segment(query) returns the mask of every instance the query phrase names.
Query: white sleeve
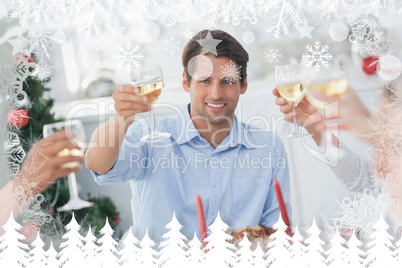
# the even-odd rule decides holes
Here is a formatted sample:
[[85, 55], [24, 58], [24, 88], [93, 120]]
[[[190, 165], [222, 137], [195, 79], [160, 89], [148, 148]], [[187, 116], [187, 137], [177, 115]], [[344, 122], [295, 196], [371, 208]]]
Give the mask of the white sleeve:
[[357, 154], [353, 152], [343, 144], [344, 143], [339, 142], [339, 149], [344, 153], [343, 157], [339, 159], [338, 165], [335, 167], [331, 167], [333, 171], [340, 180], [345, 186], [348, 190], [356, 192], [362, 192], [366, 189], [370, 189], [374, 190], [378, 185], [374, 177], [370, 171], [370, 166], [367, 160], [364, 159]]

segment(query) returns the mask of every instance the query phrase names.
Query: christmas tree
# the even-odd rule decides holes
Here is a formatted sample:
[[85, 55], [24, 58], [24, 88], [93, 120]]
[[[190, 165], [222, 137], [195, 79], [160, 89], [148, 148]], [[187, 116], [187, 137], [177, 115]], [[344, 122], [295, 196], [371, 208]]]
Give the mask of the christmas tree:
[[230, 227], [222, 221], [219, 211], [218, 214], [214, 222], [209, 226], [209, 230], [211, 231], [211, 235], [204, 239], [207, 244], [204, 249], [207, 250], [206, 256], [205, 265], [211, 267], [232, 267], [236, 263], [236, 259], [237, 255], [233, 252], [236, 250], [235, 246], [231, 243], [232, 237], [228, 232]]
[[289, 252], [290, 245], [289, 241], [290, 237], [287, 235], [286, 231], [288, 227], [285, 223], [280, 215], [277, 223], [273, 227], [277, 231], [270, 236], [273, 240], [268, 244], [269, 249], [268, 253], [268, 257], [270, 261], [270, 267], [274, 268], [277, 267], [292, 267], [288, 264], [290, 263], [290, 250]]
[[203, 263], [205, 258], [205, 255], [202, 249], [202, 244], [200, 240], [198, 238], [196, 233], [195, 231], [193, 239], [188, 243], [189, 250], [187, 252], [187, 261], [188, 267], [199, 268], [199, 267], [203, 267]]
[[[50, 91], [51, 89], [43, 85], [50, 81], [50, 77], [42, 81], [41, 81], [35, 76], [27, 76], [23, 84], [23, 90], [26, 94], [27, 98], [19, 108], [19, 105], [14, 103], [13, 107], [16, 107], [10, 111], [8, 119], [11, 130], [13, 130], [17, 132], [22, 142], [22, 145], [25, 151], [28, 151], [35, 142], [41, 138], [43, 131], [43, 125], [60, 121], [63, 121], [63, 118], [58, 118], [56, 119], [54, 114], [51, 110], [55, 101], [50, 98], [46, 98], [45, 93]], [[28, 64], [36, 61], [33, 55], [29, 56], [19, 53], [16, 58], [17, 62], [26, 60], [22, 64]]]
[[64, 234], [63, 238], [65, 241], [61, 243], [60, 247], [61, 251], [60, 253], [61, 257], [60, 256], [60, 261], [65, 268], [70, 267], [83, 267], [84, 262], [83, 255], [83, 238], [79, 232], [81, 226], [77, 222], [75, 218], [74, 213], [70, 222], [66, 227], [67, 231], [68, 232]]
[[103, 236], [98, 240], [99, 245], [100, 243], [99, 249], [99, 253], [102, 258], [102, 263], [101, 267], [114, 267], [119, 266], [119, 258], [116, 247], [117, 243], [112, 237], [113, 232], [114, 233], [113, 229], [112, 229], [109, 224], [107, 219], [105, 225], [101, 230], [100, 232]]
[[389, 226], [385, 221], [381, 212], [379, 220], [373, 225], [375, 231], [370, 238], [372, 239], [367, 245], [368, 249], [366, 253], [368, 254], [367, 260], [369, 265], [374, 268], [379, 267], [385, 268], [386, 267], [392, 267], [393, 264], [391, 256], [393, 256], [393, 249], [396, 249], [391, 241], [394, 239], [388, 232]]
[[48, 249], [46, 252], [47, 260], [46, 258], [45, 262], [48, 268], [49, 267], [58, 267], [61, 265], [59, 265], [60, 263], [58, 259], [58, 254], [56, 250], [53, 245], [53, 244], [52, 240]]
[[171, 221], [165, 226], [168, 230], [162, 237], [166, 240], [160, 243], [161, 248], [159, 261], [161, 266], [166, 268], [171, 267], [175, 267], [177, 268], [186, 266], [186, 257], [185, 251], [187, 248], [185, 243], [186, 237], [179, 231], [182, 229], [182, 225], [179, 222], [175, 216], [175, 213], [173, 213], [173, 217]]
[[354, 231], [351, 236], [346, 245], [349, 249], [345, 252], [346, 254], [345, 259], [346, 259], [349, 266], [358, 268], [359, 267], [363, 267], [366, 265], [364, 265], [362, 256], [366, 256], [365, 252], [361, 249], [361, 247], [363, 243], [359, 241], [356, 235], [356, 231]]
[[123, 244], [124, 248], [119, 251], [120, 256], [121, 255], [120, 259], [120, 263], [122, 267], [136, 267], [140, 266], [141, 262], [142, 261], [138, 260], [138, 255], [139, 249], [137, 245], [139, 245], [139, 241], [133, 234], [131, 226], [126, 236], [122, 241], [121, 243]]
[[291, 252], [291, 257], [292, 255], [290, 266], [293, 267], [298, 267], [296, 266], [303, 267], [307, 267], [308, 263], [305, 258], [303, 258], [306, 248], [304, 244], [304, 239], [302, 235], [300, 234], [298, 226], [294, 226], [293, 228], [292, 226], [293, 235], [291, 239], [292, 243], [290, 248]]
[[88, 231], [84, 239], [85, 244], [83, 248], [84, 256], [85, 259], [84, 264], [85, 267], [98, 267], [100, 266], [100, 262], [98, 256], [98, 252], [97, 252], [99, 248], [97, 244], [96, 243], [97, 239], [93, 234], [91, 226], [89, 225]]
[[[14, 64], [13, 71], [15, 81], [9, 81], [11, 88], [16, 88], [16, 85], [21, 86], [20, 90], [10, 90], [11, 98], [11, 109], [7, 116], [9, 132], [14, 141], [21, 141], [21, 145], [15, 143], [13, 154], [11, 154], [9, 168], [13, 173], [9, 175], [15, 175], [18, 171], [23, 158], [25, 154], [21, 149], [26, 152], [42, 137], [43, 129], [43, 125], [60, 121], [64, 118], [56, 118], [52, 110], [54, 100], [45, 95], [52, 89], [44, 86], [51, 78], [39, 79], [28, 70], [33, 66], [39, 68], [36, 64], [36, 60], [34, 55], [29, 56], [22, 53], [18, 53], [13, 60]], [[27, 219], [23, 217], [30, 213], [23, 213], [22, 218], [27, 221], [32, 221], [40, 227], [42, 235], [60, 240], [66, 231], [63, 227], [70, 222], [72, 217], [71, 211], [63, 212], [57, 211], [57, 208], [66, 204], [69, 199], [69, 192], [67, 178], [62, 178], [42, 193], [46, 200], [40, 205], [43, 212], [52, 216], [51, 222], [35, 222], [35, 219]], [[95, 227], [95, 234], [99, 237], [99, 231], [105, 223], [105, 218], [108, 217], [111, 227], [115, 228], [119, 222], [119, 213], [110, 198], [104, 197], [91, 198], [88, 194], [89, 201], [94, 203], [94, 206], [76, 211], [75, 214], [78, 222], [84, 233], [88, 228], [89, 224]], [[28, 207], [27, 210], [32, 210], [32, 207]]]
[[402, 264], [402, 238], [398, 238], [400, 239], [395, 243], [396, 250], [395, 248], [394, 253], [393, 255], [395, 259], [395, 265]]
[[139, 259], [142, 263], [142, 267], [147, 267], [151, 268], [153, 267], [157, 268], [159, 266], [156, 264], [157, 260], [158, 253], [153, 247], [155, 246], [155, 242], [150, 238], [148, 234], [148, 230], [146, 230], [146, 232], [143, 238], [140, 243], [141, 249], [139, 252]]
[[269, 260], [270, 259], [266, 258], [266, 254], [263, 249], [263, 244], [264, 244], [261, 240], [257, 240], [253, 242], [255, 243], [257, 242], [257, 245], [252, 254], [254, 257], [253, 261], [252, 259], [253, 265], [253, 267], [258, 268], [264, 268], [268, 267]]
[[316, 223], [315, 218], [313, 218], [313, 222], [311, 226], [307, 231], [307, 232], [310, 236], [306, 239], [305, 238], [305, 242], [307, 245], [307, 251], [304, 256], [305, 258], [309, 260], [309, 265], [312, 267], [321, 267], [325, 265], [325, 260], [323, 254], [323, 247], [324, 243], [319, 236], [321, 234], [321, 230], [319, 228]]
[[344, 245], [346, 244], [346, 242], [344, 238], [340, 235], [338, 229], [335, 229], [335, 233], [330, 242], [331, 246], [331, 248], [325, 252], [328, 255], [327, 260], [327, 264], [329, 264], [329, 267], [342, 267], [347, 266], [347, 261], [345, 258], [346, 249]]
[[38, 232], [36, 238], [31, 244], [32, 247], [33, 245], [33, 248], [29, 253], [31, 256], [32, 261], [31, 262], [29, 265], [29, 267], [36, 268], [46, 267], [45, 261], [47, 257], [46, 256], [46, 252], [43, 248], [45, 244], [40, 237], [40, 235]]
[[251, 248], [250, 248], [252, 244], [250, 240], [249, 240], [247, 236], [247, 232], [245, 230], [243, 238], [236, 245], [241, 247], [235, 252], [238, 256], [238, 262], [233, 266], [236, 267], [247, 267], [252, 266], [253, 254]]
[[0, 267], [25, 267], [29, 261], [30, 255], [27, 253], [29, 249], [27, 245], [21, 241], [26, 237], [18, 232], [22, 226], [15, 221], [12, 211], [6, 224], [2, 227], [5, 232], [0, 238], [0, 253], [1, 251]]

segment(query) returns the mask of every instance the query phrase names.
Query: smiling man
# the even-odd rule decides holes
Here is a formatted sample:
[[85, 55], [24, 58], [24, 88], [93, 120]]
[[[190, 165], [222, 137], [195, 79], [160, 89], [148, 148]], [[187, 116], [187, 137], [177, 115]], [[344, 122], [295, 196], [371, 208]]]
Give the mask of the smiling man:
[[[234, 117], [235, 109], [239, 100], [240, 94], [244, 94], [247, 89], [247, 78], [243, 79], [239, 70], [241, 67], [236, 65], [233, 60], [227, 57], [217, 57], [212, 54], [205, 56], [193, 54], [200, 52], [188, 45], [183, 54], [183, 62], [184, 66], [188, 66], [188, 58], [192, 56], [191, 60], [196, 61], [193, 76], [189, 74], [188, 68], [185, 68], [182, 85], [185, 91], [190, 93], [191, 102], [190, 109], [190, 115], [195, 126], [198, 130], [202, 130], [201, 137], [205, 138], [214, 149], [225, 139], [231, 129]], [[242, 64], [246, 66], [248, 59], [248, 54], [243, 54]]]
[[248, 54], [237, 40], [227, 33], [219, 30], [212, 31], [204, 30], [194, 36], [187, 44], [183, 52], [182, 61], [184, 69], [182, 85], [185, 91], [189, 93], [191, 101], [175, 118], [167, 117], [156, 123], [158, 130], [170, 133], [171, 137], [156, 144], [139, 142], [148, 131], [148, 126], [141, 120], [135, 119], [135, 114], [150, 110], [143, 96], [138, 96], [139, 88], [128, 85], [119, 86], [114, 96], [117, 114], [96, 129], [91, 139], [92, 144], [106, 144], [88, 149], [86, 156], [86, 165], [92, 172], [96, 182], [101, 185], [130, 181], [133, 196], [131, 201], [134, 233], [141, 240], [147, 230], [152, 239], [158, 241], [166, 231], [165, 225], [170, 221], [174, 211], [178, 220], [183, 226], [182, 233], [188, 237], [192, 237], [195, 230], [200, 237], [200, 228], [197, 215], [196, 196], [201, 196], [207, 227], [215, 220], [219, 212], [222, 220], [233, 229], [258, 225], [270, 227], [277, 222], [279, 215], [279, 207], [276, 196], [273, 181], [275, 177], [281, 186], [288, 213], [291, 216], [289, 176], [286, 154], [281, 141], [274, 133], [239, 122], [234, 114], [241, 95], [248, 89], [247, 70]]

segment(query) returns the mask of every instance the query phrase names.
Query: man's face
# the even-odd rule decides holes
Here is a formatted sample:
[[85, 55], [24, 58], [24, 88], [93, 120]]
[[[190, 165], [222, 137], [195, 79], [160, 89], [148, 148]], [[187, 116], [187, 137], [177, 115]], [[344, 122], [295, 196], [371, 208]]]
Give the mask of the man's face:
[[[243, 87], [241, 87], [239, 77], [228, 76], [224, 70], [230, 64], [235, 65], [234, 61], [230, 62], [230, 59], [225, 57], [216, 57], [212, 55], [205, 56], [197, 56], [198, 59], [193, 71], [188, 70], [192, 78], [189, 84], [184, 72], [183, 75], [183, 87], [185, 91], [190, 93], [191, 103], [191, 116], [194, 120], [200, 116], [212, 124], [226, 124], [232, 120], [234, 116], [234, 112], [238, 102], [240, 94], [245, 94], [247, 87], [247, 76], [244, 80]], [[238, 76], [241, 76], [239, 71]]]

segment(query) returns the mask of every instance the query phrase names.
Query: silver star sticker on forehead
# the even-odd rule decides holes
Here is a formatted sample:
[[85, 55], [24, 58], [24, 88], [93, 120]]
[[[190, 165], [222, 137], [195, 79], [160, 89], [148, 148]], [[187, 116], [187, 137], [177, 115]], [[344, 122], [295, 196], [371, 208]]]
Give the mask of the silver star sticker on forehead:
[[213, 38], [210, 32], [209, 31], [205, 39], [196, 40], [202, 47], [202, 49], [201, 54], [205, 54], [209, 52], [215, 55], [215, 56], [219, 56], [217, 54], [216, 46], [223, 40], [215, 39], [213, 39]]

